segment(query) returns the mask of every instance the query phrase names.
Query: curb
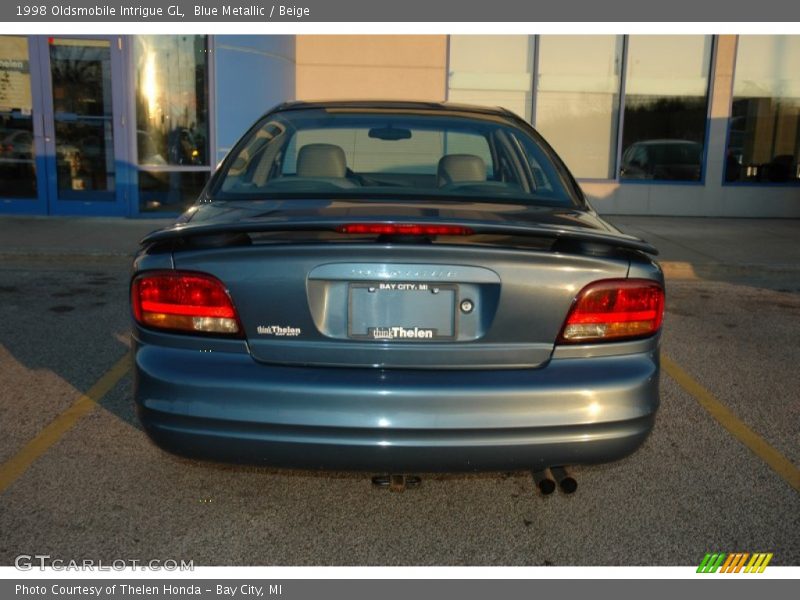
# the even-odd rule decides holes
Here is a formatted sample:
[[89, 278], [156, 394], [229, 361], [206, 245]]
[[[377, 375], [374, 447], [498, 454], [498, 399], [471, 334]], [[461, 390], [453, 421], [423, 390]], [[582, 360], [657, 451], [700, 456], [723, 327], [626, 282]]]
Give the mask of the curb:
[[666, 279], [679, 280], [702, 280], [722, 278], [770, 277], [791, 276], [800, 280], [800, 266], [792, 264], [737, 264], [715, 263], [693, 263], [682, 261], [660, 261], [659, 263]]
[[0, 256], [7, 257], [32, 258], [70, 258], [93, 257], [127, 257], [132, 259], [137, 254], [135, 250], [124, 252], [119, 250], [97, 249], [76, 250], [75, 248], [45, 248], [41, 249], [19, 248], [0, 248]]

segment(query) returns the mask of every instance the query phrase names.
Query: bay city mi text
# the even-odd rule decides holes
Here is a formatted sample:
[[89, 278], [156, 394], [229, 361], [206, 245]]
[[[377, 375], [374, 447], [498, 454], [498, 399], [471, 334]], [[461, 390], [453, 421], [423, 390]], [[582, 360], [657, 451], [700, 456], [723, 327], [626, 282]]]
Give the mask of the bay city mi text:
[[[74, 18], [97, 17], [125, 17], [139, 19], [170, 17], [186, 18], [184, 6], [170, 5], [165, 7], [136, 4], [121, 5], [117, 7], [109, 5], [97, 5], [86, 7], [67, 5], [20, 4], [15, 6], [17, 15], [31, 18], [44, 17], [61, 17]], [[226, 4], [219, 6], [208, 6], [201, 4], [191, 6], [190, 15], [196, 17], [227, 17], [252, 18], [257, 17], [266, 18], [291, 17], [299, 19], [310, 16], [310, 8], [293, 5], [240, 5]]]
[[55, 596], [80, 596], [107, 597], [116, 595], [125, 596], [167, 596], [200, 595], [206, 593], [228, 598], [277, 596], [282, 595], [282, 584], [258, 585], [243, 584], [239, 585], [216, 585], [208, 587], [197, 585], [176, 585], [172, 584], [154, 585], [139, 584], [79, 585], [62, 584], [42, 585], [34, 585], [16, 584], [14, 594], [18, 596], [33, 595], [40, 597], [49, 594]]

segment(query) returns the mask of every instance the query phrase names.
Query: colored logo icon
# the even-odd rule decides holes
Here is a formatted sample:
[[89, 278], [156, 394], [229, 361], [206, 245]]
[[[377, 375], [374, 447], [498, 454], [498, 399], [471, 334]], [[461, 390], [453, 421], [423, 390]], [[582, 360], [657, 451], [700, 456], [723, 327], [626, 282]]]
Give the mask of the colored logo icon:
[[763, 573], [773, 556], [773, 553], [744, 553], [706, 553], [697, 569], [696, 573]]

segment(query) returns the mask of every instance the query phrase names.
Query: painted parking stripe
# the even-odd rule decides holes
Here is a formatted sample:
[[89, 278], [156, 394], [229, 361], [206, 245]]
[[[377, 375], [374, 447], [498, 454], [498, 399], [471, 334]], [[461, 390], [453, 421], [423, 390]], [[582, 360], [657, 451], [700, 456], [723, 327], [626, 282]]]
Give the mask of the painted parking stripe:
[[84, 394], [79, 397], [71, 406], [61, 413], [29, 442], [14, 456], [0, 466], [0, 493], [2, 493], [12, 484], [43, 454], [52, 446], [84, 416], [89, 413], [106, 394], [131, 370], [131, 354], [127, 353], [115, 364]]
[[800, 492], [800, 470], [792, 462], [760, 436], [751, 429], [723, 404], [709, 391], [694, 379], [674, 361], [662, 354], [661, 362], [667, 374], [673, 379], [686, 391], [695, 398], [706, 411], [736, 438], [760, 458], [795, 490]]

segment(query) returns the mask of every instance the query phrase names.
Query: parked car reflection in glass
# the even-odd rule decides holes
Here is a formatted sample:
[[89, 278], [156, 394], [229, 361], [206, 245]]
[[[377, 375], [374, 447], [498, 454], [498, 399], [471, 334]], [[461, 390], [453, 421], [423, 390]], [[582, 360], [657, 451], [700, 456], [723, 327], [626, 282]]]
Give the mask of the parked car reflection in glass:
[[701, 177], [703, 145], [695, 141], [675, 139], [660, 139], [658, 140], [646, 140], [633, 143], [623, 153], [620, 170], [620, 177], [624, 179], [678, 180], [699, 181]]

